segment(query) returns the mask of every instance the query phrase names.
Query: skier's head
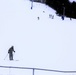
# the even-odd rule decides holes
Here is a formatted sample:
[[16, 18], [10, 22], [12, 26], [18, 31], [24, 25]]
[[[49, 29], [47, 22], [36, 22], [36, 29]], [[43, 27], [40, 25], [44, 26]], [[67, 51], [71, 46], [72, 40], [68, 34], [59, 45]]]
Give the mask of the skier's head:
[[13, 46], [10, 48], [13, 49], [15, 47]]

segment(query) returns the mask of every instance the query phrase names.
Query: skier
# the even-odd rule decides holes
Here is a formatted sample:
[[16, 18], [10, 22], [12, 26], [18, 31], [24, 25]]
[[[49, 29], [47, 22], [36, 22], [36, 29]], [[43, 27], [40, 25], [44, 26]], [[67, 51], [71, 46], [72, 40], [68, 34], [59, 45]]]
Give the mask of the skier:
[[35, 1], [32, 0], [31, 5], [31, 9], [33, 9], [33, 2]]
[[41, 17], [37, 17], [38, 21], [40, 18]]
[[63, 9], [62, 20], [64, 20], [65, 14], [65, 7], [63, 2], [62, 7]]
[[49, 13], [49, 18], [54, 19], [54, 15], [50, 14]]
[[62, 18], [63, 21], [64, 19], [64, 15], [63, 14], [61, 18]]
[[8, 51], [9, 55], [9, 60], [13, 60], [13, 52], [15, 52], [14, 49], [13, 45]]

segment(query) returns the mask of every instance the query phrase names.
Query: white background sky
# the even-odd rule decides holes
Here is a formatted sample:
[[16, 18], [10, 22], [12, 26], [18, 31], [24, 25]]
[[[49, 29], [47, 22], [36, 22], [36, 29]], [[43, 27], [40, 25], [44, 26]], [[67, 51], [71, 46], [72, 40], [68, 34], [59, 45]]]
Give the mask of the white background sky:
[[[46, 68], [50, 69], [67, 70], [76, 70], [76, 59], [75, 61], [76, 53], [76, 20], [73, 19], [71, 22], [69, 18], [65, 18], [64, 22], [60, 17], [56, 16], [55, 11], [47, 6], [43, 4], [35, 3], [34, 4], [33, 10], [30, 9], [31, 4], [29, 1], [23, 0], [0, 0], [0, 35], [0, 65], [9, 65], [16, 66], [33, 67]], [[16, 52], [14, 55], [14, 59], [20, 61], [15, 61], [11, 62], [8, 60], [8, 56], [5, 61], [4, 59], [8, 51], [8, 49], [13, 45]], [[15, 73], [16, 75], [19, 74], [21, 75], [20, 72], [22, 73], [23, 72], [19, 71], [14, 72], [16, 71], [11, 70], [11, 74]], [[49, 14], [50, 14], [54, 15], [54, 19], [49, 18]], [[0, 74], [4, 73], [5, 74], [7, 72], [3, 72], [4, 70], [0, 72]], [[43, 74], [45, 73], [39, 72], [36, 74], [40, 75], [39, 73]], [[40, 20], [37, 19], [38, 15], [40, 18]], [[8, 75], [10, 70], [6, 70], [8, 71], [7, 73]], [[42, 12], [45, 11], [45, 13]], [[57, 75], [57, 73], [55, 74]]]

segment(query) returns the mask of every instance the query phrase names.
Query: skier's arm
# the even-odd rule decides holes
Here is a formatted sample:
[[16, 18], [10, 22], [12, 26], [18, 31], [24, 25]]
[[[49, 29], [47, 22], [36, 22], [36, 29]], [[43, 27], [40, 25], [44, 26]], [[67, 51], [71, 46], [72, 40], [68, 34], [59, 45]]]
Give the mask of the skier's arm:
[[14, 53], [15, 51], [14, 50], [14, 46], [12, 50]]

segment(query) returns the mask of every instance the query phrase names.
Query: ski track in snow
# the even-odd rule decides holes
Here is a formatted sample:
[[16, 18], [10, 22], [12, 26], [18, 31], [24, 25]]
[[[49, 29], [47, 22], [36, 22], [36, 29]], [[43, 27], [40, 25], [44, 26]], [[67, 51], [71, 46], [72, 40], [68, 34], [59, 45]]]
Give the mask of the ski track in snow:
[[[60, 16], [59, 18], [55, 13], [57, 12], [48, 6], [44, 4], [34, 2], [33, 4], [33, 8], [31, 11], [31, 2], [27, 0], [1, 0], [0, 3], [0, 10], [1, 8], [0, 17], [0, 61], [0, 65], [11, 66], [9, 65], [16, 66], [21, 66], [38, 67], [51, 69], [69, 70], [76, 70], [76, 63], [75, 59], [76, 55], [76, 46], [75, 48], [76, 42], [76, 34], [75, 36], [76, 30], [76, 20], [72, 19], [72, 21], [71, 22], [69, 18], [65, 18], [65, 19], [63, 22]], [[14, 55], [14, 59], [15, 61], [9, 61], [8, 56], [7, 57], [4, 61], [4, 59], [8, 51], [8, 50], [13, 44], [16, 52]], [[49, 14], [50, 14], [54, 15], [54, 19], [49, 18]], [[5, 75], [5, 73], [9, 74], [9, 70], [4, 70], [7, 71], [2, 74]], [[13, 71], [11, 71], [11, 74], [13, 75]], [[14, 73], [17, 74], [15, 69]], [[23, 72], [23, 71], [18, 70], [21, 72], [19, 74]], [[1, 75], [3, 71], [1, 71], [0, 73]], [[19, 61], [16, 61], [17, 59]], [[31, 73], [27, 74], [30, 75], [30, 74]], [[39, 72], [38, 75], [40, 75]], [[39, 21], [38, 19], [39, 16]], [[25, 75], [27, 75], [26, 73]]]

